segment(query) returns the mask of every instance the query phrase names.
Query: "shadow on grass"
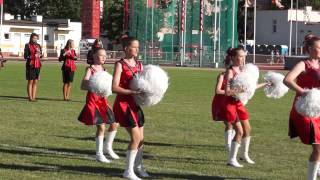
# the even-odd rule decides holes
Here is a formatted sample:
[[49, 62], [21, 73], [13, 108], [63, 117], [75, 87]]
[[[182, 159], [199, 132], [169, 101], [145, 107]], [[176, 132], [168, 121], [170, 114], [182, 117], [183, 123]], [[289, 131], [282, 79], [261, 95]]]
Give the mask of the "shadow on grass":
[[[8, 148], [0, 148], [0, 153], [5, 153], [19, 155], [36, 156], [40, 156], [58, 158], [79, 159], [94, 160], [95, 155], [95, 151], [93, 150], [74, 149], [54, 147], [49, 147], [27, 146], [29, 147]], [[165, 162], [169, 162], [193, 164], [199, 165], [206, 164], [214, 164], [218, 166], [225, 166], [225, 160], [212, 160], [203, 158], [191, 157], [186, 157], [180, 156], [182, 157], [168, 156], [160, 156], [155, 154], [151, 154], [147, 152], [144, 152], [144, 159], [160, 161]], [[126, 153], [126, 149], [115, 149], [115, 152], [121, 157], [125, 159]]]
[[17, 155], [34, 156], [45, 157], [60, 158], [77, 159], [94, 160], [95, 154], [95, 152], [94, 151], [84, 150], [73, 150], [63, 149], [64, 151], [61, 150], [61, 151], [53, 149], [44, 148], [38, 147], [24, 147], [29, 149], [28, 150], [20, 149], [11, 149], [1, 148], [0, 146], [0, 153], [14, 154]]
[[[0, 96], [0, 99], [15, 99], [28, 101], [28, 98], [27, 97], [19, 96]], [[46, 101], [59, 101], [57, 102], [61, 101], [65, 101], [63, 99], [49, 98], [37, 98], [37, 100]], [[83, 103], [85, 101], [69, 100], [71, 101], [66, 101], [69, 102], [79, 102]]]
[[34, 172], [32, 171], [52, 172], [62, 172], [74, 174], [95, 174], [100, 174], [104, 176], [113, 177], [121, 177], [122, 173], [123, 173], [123, 169], [117, 168], [105, 167], [81, 166], [60, 165], [54, 164], [39, 163], [30, 165], [12, 164], [4, 164], [0, 163], [0, 168], [2, 169], [21, 170]]
[[[96, 175], [100, 174], [104, 176], [111, 177], [121, 177], [122, 173], [123, 173], [123, 169], [118, 168], [104, 167], [82, 166], [76, 166], [55, 164], [43, 163], [39, 163], [30, 165], [10, 164], [6, 164], [0, 163], [0, 169], [19, 170], [28, 171], [32, 172], [36, 171], [49, 172], [62, 172], [74, 174], [96, 174]], [[211, 176], [191, 174], [185, 174], [171, 173], [166, 172], [162, 173], [150, 173], [151, 177], [145, 179], [164, 179], [171, 178], [178, 179], [201, 180], [225, 180], [229, 179], [246, 180], [250, 180], [247, 178], [237, 177], [235, 178], [231, 177]]]
[[[198, 144], [175, 144], [159, 142], [154, 142], [144, 141], [144, 145], [149, 146], [166, 147], [184, 148], [209, 148], [211, 149], [225, 151], [225, 147], [223, 146], [214, 145]], [[60, 137], [69, 139], [73, 139], [87, 141], [95, 141], [95, 138], [90, 136], [88, 137], [80, 137], [66, 136], [56, 135], [56, 137]], [[128, 140], [120, 139], [116, 138], [114, 141], [116, 143], [120, 143], [129, 144], [129, 142]]]
[[234, 180], [250, 180], [250, 179], [242, 177], [230, 177], [212, 176], [201, 175], [189, 174], [184, 174], [170, 173], [164, 172], [166, 173], [150, 173], [152, 179], [165, 179], [169, 178], [180, 179], [197, 180]]
[[153, 160], [167, 162], [173, 162], [177, 163], [202, 165], [205, 164], [214, 164], [218, 166], [226, 166], [226, 160], [214, 160], [201, 158], [193, 157], [186, 157], [180, 156], [182, 157], [165, 156], [161, 156], [150, 154], [144, 153], [143, 155], [143, 159], [147, 159], [152, 161]]

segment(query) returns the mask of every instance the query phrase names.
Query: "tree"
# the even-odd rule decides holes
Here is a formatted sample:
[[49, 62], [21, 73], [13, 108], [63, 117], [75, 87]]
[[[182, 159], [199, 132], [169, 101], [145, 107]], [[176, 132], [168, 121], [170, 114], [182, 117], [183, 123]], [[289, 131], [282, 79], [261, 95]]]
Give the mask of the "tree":
[[81, 4], [81, 0], [40, 0], [39, 14], [43, 15], [45, 18], [49, 18], [56, 19], [66, 18], [70, 19], [74, 21], [80, 21], [80, 14]]
[[24, 0], [16, 0], [14, 1], [4, 1], [4, 11], [9, 13], [15, 16], [16, 17], [17, 15], [21, 15], [22, 19], [24, 19], [25, 13], [25, 7]]
[[7, 12], [15, 16], [15, 17], [20, 14], [22, 19], [30, 18], [31, 16], [36, 14], [43, 15], [44, 18], [68, 18], [75, 21], [80, 21], [80, 14], [81, 0], [15, 0], [13, 1], [4, 1], [4, 8], [5, 12]]
[[106, 32], [108, 37], [111, 39], [113, 39], [116, 37], [120, 37], [120, 36], [123, 32], [123, 20], [124, 14], [123, 12], [124, 0], [104, 0], [104, 4], [105, 6], [103, 15], [103, 19], [101, 21], [101, 30], [102, 32]]

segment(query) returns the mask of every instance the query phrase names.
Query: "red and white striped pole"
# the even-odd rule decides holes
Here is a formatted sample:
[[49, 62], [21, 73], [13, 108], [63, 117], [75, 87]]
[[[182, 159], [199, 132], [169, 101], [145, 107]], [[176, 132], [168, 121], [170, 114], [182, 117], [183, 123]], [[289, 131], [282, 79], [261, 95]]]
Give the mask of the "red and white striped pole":
[[200, 28], [199, 26], [200, 34], [200, 45], [199, 52], [200, 50], [199, 57], [199, 67], [203, 66], [202, 65], [203, 49], [203, 31], [204, 27], [203, 26], [204, 22], [203, 24], [204, 18], [204, 0], [200, 0], [200, 26], [199, 24]]
[[186, 9], [186, 0], [181, 0], [181, 29], [180, 27], [181, 31], [181, 42], [180, 59], [180, 65], [183, 66], [183, 63], [185, 59], [185, 25]]

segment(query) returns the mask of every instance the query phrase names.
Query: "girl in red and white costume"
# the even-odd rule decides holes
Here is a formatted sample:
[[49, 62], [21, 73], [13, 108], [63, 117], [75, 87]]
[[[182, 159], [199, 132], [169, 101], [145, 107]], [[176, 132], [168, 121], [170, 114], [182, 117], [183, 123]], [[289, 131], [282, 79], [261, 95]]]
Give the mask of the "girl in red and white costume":
[[[114, 159], [119, 159], [119, 156], [113, 152], [112, 147], [113, 140], [117, 131], [118, 124], [115, 121], [114, 115], [106, 97], [102, 97], [93, 92], [88, 91], [86, 99], [86, 104], [83, 109], [78, 118], [78, 120], [87, 125], [97, 125], [96, 138], [96, 160], [100, 162], [107, 163], [112, 162], [104, 156], [104, 150], [108, 154]], [[106, 60], [106, 53], [104, 49], [100, 47], [93, 56], [94, 60], [94, 64], [90, 65], [87, 69], [86, 73], [84, 77], [81, 85], [81, 89], [85, 90], [89, 90], [88, 83], [90, 78], [93, 74], [101, 71], [105, 71], [105, 68], [103, 66]], [[105, 124], [110, 124], [105, 144], [104, 144]]]
[[305, 89], [320, 88], [320, 66], [319, 62], [320, 56], [320, 38], [313, 35], [314, 36], [306, 36], [305, 39], [305, 48], [304, 48], [309, 55], [309, 58], [298, 63], [285, 77], [284, 82], [288, 87], [296, 92], [296, 94], [292, 108], [290, 113], [289, 124], [289, 134], [292, 139], [299, 136], [302, 143], [307, 144], [312, 146], [312, 152], [309, 159], [308, 170], [308, 180], [317, 180], [317, 170], [319, 169], [320, 161], [320, 117], [314, 118], [305, 117], [298, 113], [295, 108], [294, 105], [298, 97], [303, 96], [307, 91]]
[[[236, 132], [235, 136], [231, 145], [231, 149], [229, 154], [228, 165], [235, 167], [244, 167], [237, 160], [237, 154], [241, 145], [240, 154], [240, 159], [250, 164], [255, 164], [255, 162], [251, 160], [248, 154], [251, 137], [250, 138], [251, 132], [251, 127], [249, 121], [249, 115], [245, 107], [241, 101], [233, 97], [235, 95], [245, 90], [241, 89], [232, 89], [230, 85], [235, 77], [241, 72], [245, 61], [245, 55], [246, 57], [245, 51], [241, 48], [234, 48], [233, 51], [232, 65], [227, 71], [226, 75], [226, 79], [227, 83], [225, 91], [226, 97], [227, 95], [225, 102], [226, 112], [225, 116], [228, 123], [232, 123], [234, 128]], [[257, 89], [265, 86], [267, 83], [262, 83], [257, 85]]]
[[[225, 112], [225, 98], [226, 100], [225, 91], [225, 87], [227, 83], [226, 79], [225, 78], [225, 72], [223, 72], [218, 75], [217, 82], [215, 88], [215, 93], [214, 97], [212, 101], [212, 117], [214, 121], [224, 121], [225, 127], [225, 142], [226, 150], [229, 152], [231, 148], [231, 142], [235, 134], [235, 132], [232, 126], [232, 123], [226, 121]], [[229, 48], [224, 62], [225, 68], [229, 68], [232, 58], [232, 48]]]
[[139, 41], [131, 37], [123, 39], [123, 45], [125, 53], [125, 58], [118, 61], [115, 65], [112, 88], [113, 92], [117, 93], [116, 99], [114, 103], [114, 111], [116, 119], [119, 124], [126, 129], [131, 138], [126, 155], [126, 168], [123, 177], [128, 179], [135, 180], [141, 180], [135, 173], [142, 177], [149, 177], [149, 174], [144, 170], [142, 158], [143, 157], [144, 121], [144, 115], [141, 108], [137, 105], [134, 99], [133, 95], [136, 94], [143, 93], [138, 91], [134, 91], [129, 88], [130, 82], [132, 79], [138, 77], [143, 70], [143, 67], [140, 61], [137, 60], [139, 49]]

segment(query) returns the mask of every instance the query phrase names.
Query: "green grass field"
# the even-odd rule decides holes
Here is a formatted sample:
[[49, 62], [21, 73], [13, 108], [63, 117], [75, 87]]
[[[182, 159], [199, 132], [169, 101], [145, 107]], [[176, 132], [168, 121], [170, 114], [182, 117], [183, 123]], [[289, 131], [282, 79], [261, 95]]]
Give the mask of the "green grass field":
[[[293, 97], [292, 91], [280, 100], [268, 99], [264, 96], [263, 91], [259, 90], [247, 106], [252, 127], [252, 144], [250, 154], [256, 165], [247, 165], [243, 168], [239, 169], [226, 166], [227, 153], [224, 148], [224, 128], [222, 123], [216, 123], [211, 120], [211, 101], [216, 77], [219, 72], [211, 69], [165, 68], [170, 77], [170, 86], [164, 99], [159, 105], [149, 108], [143, 108], [146, 117], [145, 132], [145, 166], [152, 176], [152, 179], [197, 179], [201, 180], [216, 179], [261, 179], [276, 180], [294, 179], [298, 180], [306, 179], [306, 167], [311, 148], [300, 143], [298, 139], [291, 141], [287, 135], [288, 123], [288, 117]], [[0, 180], [17, 179], [86, 179], [120, 179], [124, 168], [125, 160], [125, 153], [128, 142], [128, 136], [124, 129], [119, 129], [114, 145], [115, 151], [121, 155], [121, 159], [109, 164], [102, 164], [95, 161], [95, 144], [94, 139], [95, 127], [86, 127], [78, 122], [77, 118], [84, 104], [86, 92], [79, 89], [80, 82], [84, 72], [84, 65], [79, 65], [76, 73], [71, 96], [72, 102], [62, 102], [62, 89], [60, 64], [52, 64], [44, 63], [41, 74], [41, 80], [38, 87], [38, 102], [32, 103], [27, 101], [24, 63], [10, 62], [0, 72]], [[107, 66], [108, 70], [112, 70], [113, 66]], [[114, 94], [110, 99], [114, 99]]]

